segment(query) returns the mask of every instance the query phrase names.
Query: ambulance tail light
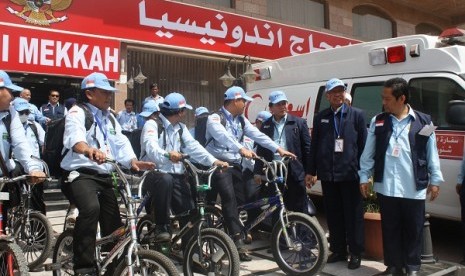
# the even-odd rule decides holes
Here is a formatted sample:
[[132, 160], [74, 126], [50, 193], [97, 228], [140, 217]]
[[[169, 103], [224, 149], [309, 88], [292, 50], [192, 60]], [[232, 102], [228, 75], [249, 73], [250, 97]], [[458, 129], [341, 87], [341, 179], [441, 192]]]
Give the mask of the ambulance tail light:
[[387, 59], [389, 63], [396, 63], [405, 62], [406, 60], [406, 49], [405, 45], [401, 45], [397, 46], [389, 47], [387, 49]]

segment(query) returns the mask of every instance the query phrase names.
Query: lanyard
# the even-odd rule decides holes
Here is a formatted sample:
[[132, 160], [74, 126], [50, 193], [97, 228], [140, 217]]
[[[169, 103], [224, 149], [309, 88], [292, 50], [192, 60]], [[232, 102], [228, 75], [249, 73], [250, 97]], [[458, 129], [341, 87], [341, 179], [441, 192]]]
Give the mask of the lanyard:
[[[396, 133], [395, 131], [394, 136], [397, 143], [398, 139], [407, 126], [410, 124], [411, 119], [410, 116], [407, 122], [403, 127], [399, 133], [397, 133], [397, 129], [398, 129], [396, 126]], [[399, 123], [400, 125], [400, 122]]]
[[[99, 116], [94, 115], [95, 122], [96, 122], [98, 126], [104, 137], [104, 141], [106, 145], [107, 143], [107, 129], [102, 127], [102, 124], [99, 118], [97, 117]], [[106, 127], [106, 124], [105, 125]]]
[[[337, 123], [336, 116], [333, 117], [335, 131], [338, 139], [342, 134], [342, 125], [343, 119], [344, 107], [345, 105], [343, 104], [341, 109], [340, 112], [340, 119], [339, 126], [338, 128]], [[339, 131], [340, 129], [340, 133]]]
[[226, 113], [225, 116], [226, 118], [230, 124], [233, 131], [233, 133], [236, 139], [239, 137], [237, 137], [238, 133], [238, 130], [236, 124], [235, 126], [233, 119], [232, 121]]
[[277, 126], [275, 122], [274, 126], [276, 133], [277, 131], [278, 137], [278, 144], [282, 144], [281, 143], [282, 136], [285, 130], [285, 129], [284, 125], [283, 128], [281, 132], [279, 132], [279, 128], [278, 130]]

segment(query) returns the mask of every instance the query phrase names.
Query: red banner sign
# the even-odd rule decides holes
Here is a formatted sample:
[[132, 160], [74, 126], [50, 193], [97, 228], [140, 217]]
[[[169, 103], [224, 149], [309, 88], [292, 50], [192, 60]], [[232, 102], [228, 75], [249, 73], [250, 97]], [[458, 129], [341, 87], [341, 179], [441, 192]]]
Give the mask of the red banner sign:
[[445, 159], [462, 160], [464, 151], [465, 132], [447, 131], [435, 131], [438, 151], [440, 158]]
[[18, 71], [34, 73], [83, 77], [95, 71], [105, 73], [109, 79], [119, 79], [120, 44], [118, 41], [52, 32], [1, 25], [0, 23], [0, 53], [1, 69], [8, 71]]
[[0, 1], [0, 20], [6, 21], [10, 23], [43, 26], [54, 29], [116, 38], [128, 41], [135, 41], [197, 49], [214, 52], [227, 53], [270, 59], [316, 51], [360, 42], [358, 41], [306, 29], [251, 18], [230, 13], [170, 1], [156, 0], [125, 1], [103, 0], [96, 1], [84, 0], [76, 1], [70, 0], [56, 1], [28, 1], [28, 5], [18, 5], [11, 1]]

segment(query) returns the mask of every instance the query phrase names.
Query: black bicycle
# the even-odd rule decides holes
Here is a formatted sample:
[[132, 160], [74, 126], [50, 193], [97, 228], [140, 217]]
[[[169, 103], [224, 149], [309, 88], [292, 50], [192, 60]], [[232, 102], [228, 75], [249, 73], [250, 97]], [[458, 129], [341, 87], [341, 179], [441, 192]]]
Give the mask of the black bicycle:
[[[146, 249], [141, 247], [137, 240], [136, 228], [137, 222], [137, 216], [135, 212], [137, 201], [132, 195], [128, 177], [124, 173], [116, 162], [112, 160], [108, 160], [105, 162], [112, 164], [118, 177], [114, 178], [115, 183], [118, 183], [117, 189], [125, 205], [126, 214], [125, 225], [116, 230], [110, 235], [97, 239], [95, 253], [97, 264], [98, 275], [105, 275], [109, 270], [109, 265], [115, 261], [117, 263], [115, 271], [111, 275], [162, 275], [175, 276], [180, 275], [176, 267], [170, 259], [158, 252]], [[58, 238], [55, 247], [53, 257], [53, 263], [46, 266], [46, 270], [53, 270], [53, 275], [74, 275], [73, 264], [73, 229], [68, 227]], [[101, 251], [101, 247], [110, 243], [116, 243], [108, 253]], [[143, 181], [148, 172], [145, 172], [139, 181]]]
[[[271, 250], [274, 258], [279, 267], [288, 275], [314, 275], [319, 273], [323, 268], [326, 263], [328, 256], [328, 246], [326, 237], [324, 231], [316, 218], [302, 213], [288, 211], [285, 206], [282, 193], [280, 188], [285, 186], [288, 172], [287, 167], [290, 158], [285, 157], [281, 160], [274, 160], [269, 162], [260, 157], [256, 160], [265, 164], [264, 175], [265, 185], [272, 185], [272, 195], [238, 207], [241, 219], [244, 224], [248, 217], [247, 211], [260, 208], [263, 210], [256, 218], [243, 226], [243, 232], [244, 238], [256, 226], [278, 211], [279, 218], [275, 223], [272, 229], [271, 242]], [[220, 208], [214, 208], [208, 215], [213, 227], [224, 229], [222, 212]]]
[[[194, 275], [194, 272], [206, 275], [214, 275], [237, 276], [240, 274], [240, 263], [238, 251], [232, 239], [225, 233], [221, 230], [209, 227], [210, 223], [207, 222], [206, 209], [206, 193], [211, 189], [210, 185], [212, 176], [215, 171], [222, 168], [213, 166], [206, 170], [200, 170], [188, 160], [188, 155], [183, 158], [185, 166], [193, 177], [196, 191], [196, 209], [185, 212], [177, 215], [171, 216], [171, 221], [188, 221], [184, 227], [177, 233], [173, 236], [171, 241], [167, 243], [148, 243], [149, 246], [172, 256], [179, 256], [181, 248], [180, 243], [183, 237], [193, 237], [184, 245], [183, 254], [183, 269], [184, 275]], [[137, 227], [137, 231], [140, 241], [145, 241], [144, 237], [151, 234], [155, 229], [150, 215], [146, 215], [139, 220]], [[150, 195], [146, 195], [139, 207], [139, 213], [147, 202]], [[206, 179], [206, 184], [200, 184], [199, 175]]]

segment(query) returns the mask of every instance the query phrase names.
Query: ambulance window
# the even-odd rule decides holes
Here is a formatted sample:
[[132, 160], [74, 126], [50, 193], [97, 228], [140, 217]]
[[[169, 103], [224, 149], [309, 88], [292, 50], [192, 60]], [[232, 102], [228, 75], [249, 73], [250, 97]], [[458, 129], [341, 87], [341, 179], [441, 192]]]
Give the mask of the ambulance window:
[[415, 79], [411, 79], [409, 84], [411, 89], [409, 102], [412, 107], [417, 110], [431, 115], [434, 124], [443, 129], [445, 129], [453, 127], [446, 122], [446, 112], [449, 100], [465, 100], [465, 92], [463, 88], [453, 80], [445, 78], [417, 78]]
[[323, 110], [329, 107], [329, 103], [326, 99], [325, 94], [325, 86], [321, 86], [318, 91], [317, 101], [315, 107], [315, 114], [322, 110]]
[[366, 122], [369, 123], [374, 116], [382, 111], [382, 105], [381, 94], [385, 83], [381, 82], [372, 83], [354, 84], [352, 88], [352, 99], [353, 97], [352, 106], [353, 106], [363, 110], [366, 116]]

